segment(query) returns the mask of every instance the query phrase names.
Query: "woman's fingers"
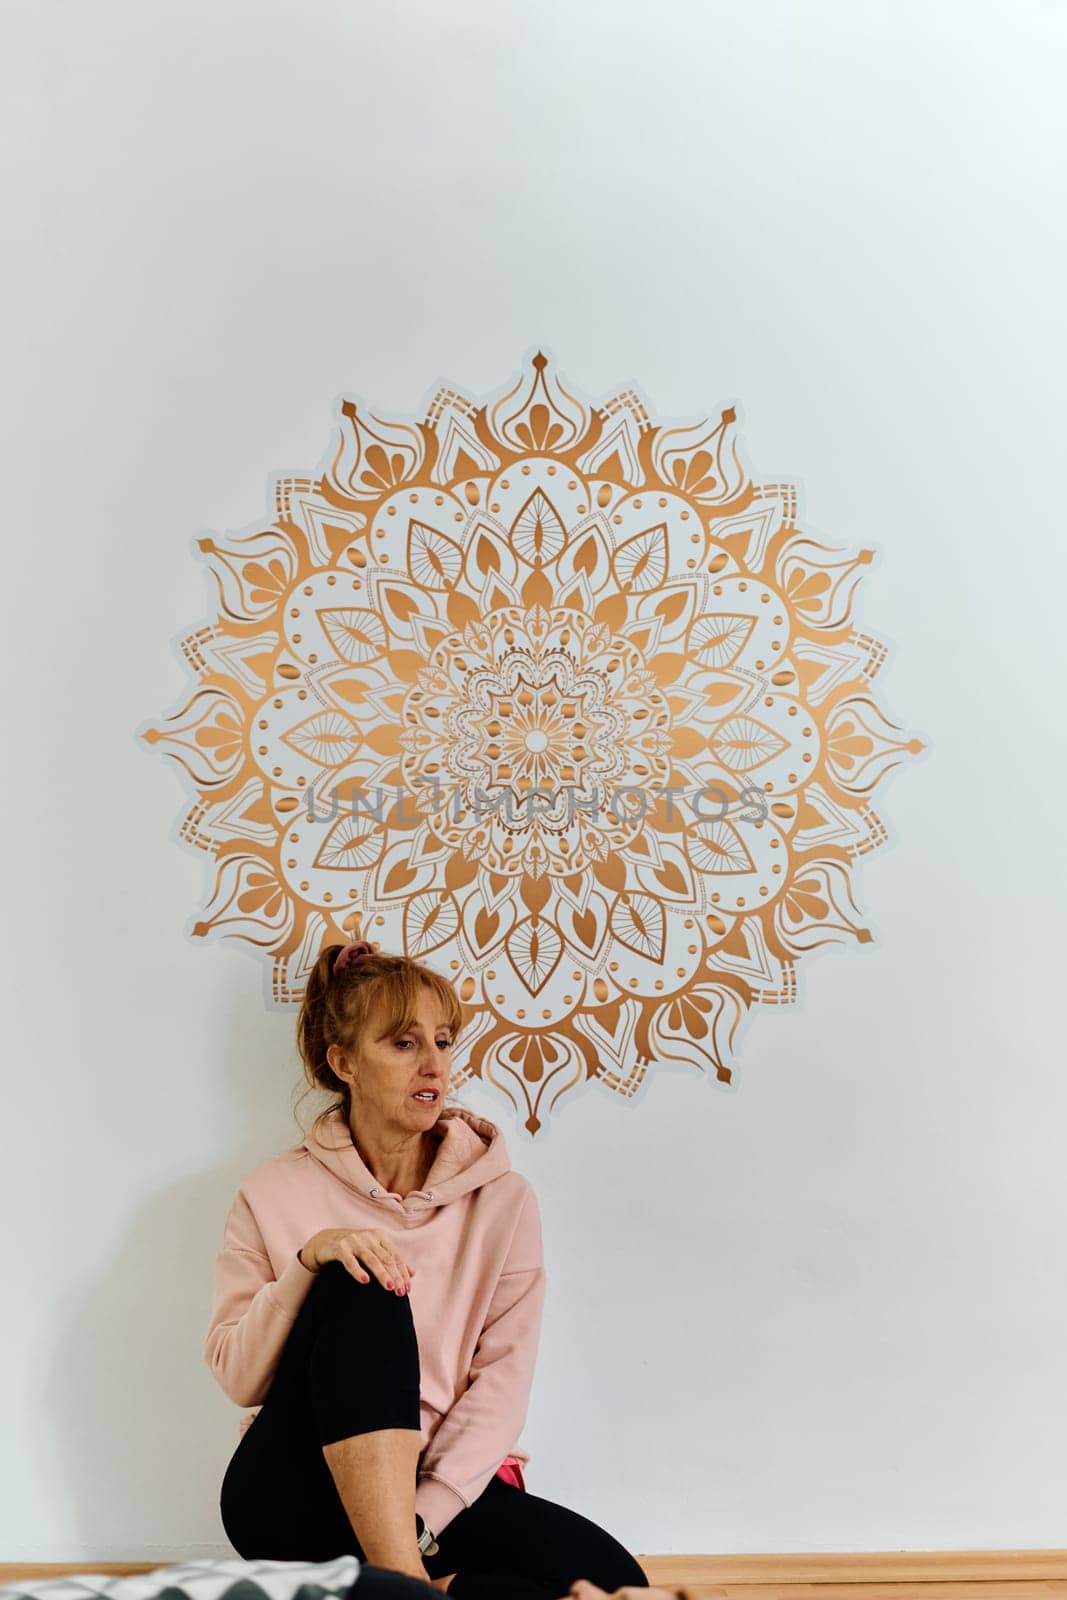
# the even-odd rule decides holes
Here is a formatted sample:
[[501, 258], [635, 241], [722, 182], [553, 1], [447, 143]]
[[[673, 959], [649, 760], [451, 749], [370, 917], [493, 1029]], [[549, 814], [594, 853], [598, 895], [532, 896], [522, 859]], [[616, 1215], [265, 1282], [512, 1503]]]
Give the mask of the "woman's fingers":
[[390, 1274], [394, 1287], [397, 1292], [407, 1293], [410, 1288], [410, 1269], [396, 1252], [394, 1247], [389, 1246], [389, 1259], [392, 1270]]
[[354, 1249], [343, 1241], [340, 1246], [342, 1263], [356, 1280], [364, 1283], [370, 1281]]
[[404, 1266], [386, 1239], [363, 1247], [362, 1254], [367, 1264], [388, 1291], [399, 1294], [406, 1291], [406, 1278]]
[[340, 1248], [348, 1252], [348, 1255], [355, 1264], [354, 1276], [363, 1282], [369, 1282], [371, 1273], [384, 1284], [389, 1275], [384, 1263], [379, 1260], [375, 1252], [365, 1244], [353, 1245], [346, 1242]]
[[400, 1292], [402, 1286], [406, 1281], [403, 1267], [390, 1241], [382, 1240], [377, 1247], [379, 1254], [386, 1271], [385, 1286], [395, 1292]]
[[388, 1235], [375, 1238], [372, 1233], [369, 1239], [362, 1229], [337, 1240], [338, 1257], [357, 1280], [366, 1283], [372, 1274], [391, 1292], [402, 1294], [410, 1292], [414, 1269], [402, 1259]]
[[365, 1263], [386, 1289], [395, 1288], [396, 1279], [395, 1268], [392, 1257], [378, 1246], [368, 1246], [362, 1252]]

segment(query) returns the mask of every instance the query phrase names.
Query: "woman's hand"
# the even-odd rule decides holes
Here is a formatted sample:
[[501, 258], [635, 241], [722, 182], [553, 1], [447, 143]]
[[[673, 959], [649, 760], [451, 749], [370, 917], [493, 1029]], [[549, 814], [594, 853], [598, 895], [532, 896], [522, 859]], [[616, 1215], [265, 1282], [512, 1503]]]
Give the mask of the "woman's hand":
[[320, 1230], [297, 1252], [301, 1263], [312, 1272], [318, 1272], [329, 1261], [338, 1260], [356, 1280], [363, 1283], [369, 1283], [368, 1270], [387, 1288], [400, 1295], [410, 1292], [414, 1269], [400, 1256], [389, 1232], [381, 1228], [353, 1229], [339, 1228]]

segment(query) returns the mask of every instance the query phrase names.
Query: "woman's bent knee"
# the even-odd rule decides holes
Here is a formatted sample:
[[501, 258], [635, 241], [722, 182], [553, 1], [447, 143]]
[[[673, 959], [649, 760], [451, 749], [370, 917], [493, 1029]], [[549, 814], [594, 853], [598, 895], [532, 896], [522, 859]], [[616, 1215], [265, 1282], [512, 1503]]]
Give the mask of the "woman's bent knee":
[[323, 1283], [313, 1287], [320, 1297], [314, 1312], [315, 1330], [311, 1343], [308, 1368], [312, 1415], [319, 1444], [323, 1446], [362, 1434], [395, 1428], [419, 1430], [421, 1381], [418, 1342], [410, 1305], [375, 1280], [366, 1285], [356, 1282], [341, 1263], [332, 1262], [322, 1269]]
[[309, 1295], [314, 1294], [320, 1302], [332, 1305], [351, 1303], [363, 1307], [370, 1301], [380, 1305], [392, 1307], [399, 1313], [405, 1313], [410, 1319], [411, 1313], [409, 1297], [388, 1289], [372, 1274], [366, 1284], [357, 1280], [343, 1263], [333, 1260], [320, 1269], [316, 1283], [312, 1285]]
[[308, 1295], [314, 1298], [313, 1317], [318, 1327], [338, 1322], [352, 1325], [356, 1330], [369, 1332], [376, 1327], [387, 1327], [390, 1344], [397, 1340], [412, 1348], [417, 1346], [414, 1320], [409, 1299], [386, 1289], [376, 1278], [366, 1284], [359, 1283], [340, 1262], [330, 1262], [320, 1272], [319, 1279]]

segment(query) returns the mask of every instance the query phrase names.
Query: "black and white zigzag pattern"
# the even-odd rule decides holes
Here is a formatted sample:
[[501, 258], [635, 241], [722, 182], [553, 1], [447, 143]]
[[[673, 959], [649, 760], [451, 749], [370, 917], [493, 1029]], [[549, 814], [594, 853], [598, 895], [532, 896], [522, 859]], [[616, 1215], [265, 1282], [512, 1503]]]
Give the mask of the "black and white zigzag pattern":
[[354, 1555], [345, 1555], [324, 1563], [238, 1559], [198, 1560], [179, 1565], [164, 1566], [144, 1574], [119, 1577], [88, 1573], [52, 1579], [28, 1580], [0, 1586], [0, 1600], [343, 1600], [358, 1576], [361, 1561]]

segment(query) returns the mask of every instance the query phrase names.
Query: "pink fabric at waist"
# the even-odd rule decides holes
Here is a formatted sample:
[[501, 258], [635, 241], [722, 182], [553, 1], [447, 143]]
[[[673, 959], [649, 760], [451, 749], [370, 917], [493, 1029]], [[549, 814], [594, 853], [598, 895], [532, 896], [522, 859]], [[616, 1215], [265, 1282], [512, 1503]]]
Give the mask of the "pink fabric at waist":
[[501, 1464], [495, 1475], [517, 1488], [525, 1491], [521, 1462], [513, 1456], [508, 1456]]

